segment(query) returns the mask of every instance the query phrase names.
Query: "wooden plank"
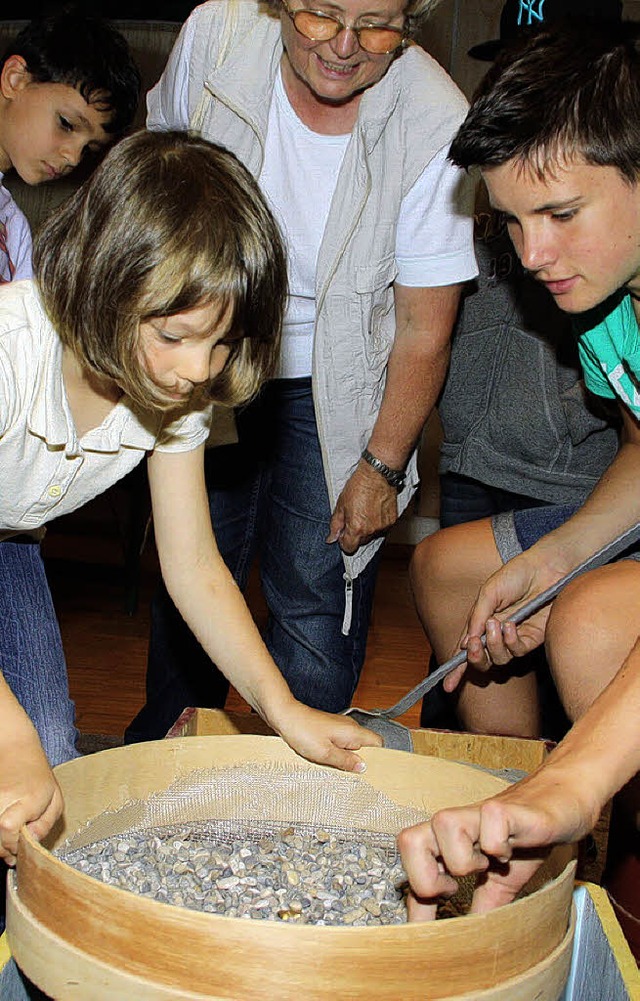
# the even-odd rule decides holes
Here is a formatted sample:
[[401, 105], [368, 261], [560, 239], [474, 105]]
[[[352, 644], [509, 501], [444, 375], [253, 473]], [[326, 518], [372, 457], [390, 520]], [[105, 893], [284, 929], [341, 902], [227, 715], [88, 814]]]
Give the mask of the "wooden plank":
[[548, 754], [549, 744], [542, 740], [536, 740], [431, 730], [413, 730], [412, 734], [415, 753], [429, 755], [454, 761], [462, 761], [493, 769], [515, 769], [530, 772], [539, 766]]
[[6, 933], [3, 933], [0, 937], [0, 971], [4, 967], [10, 958], [10, 951]]
[[191, 707], [185, 710], [168, 733], [167, 738], [219, 735], [246, 734], [253, 734], [274, 735], [274, 731], [256, 714], [239, 712], [228, 712], [221, 710], [195, 708]]
[[[546, 758], [550, 745], [546, 741], [520, 738], [483, 735], [436, 730], [419, 729], [412, 732], [415, 753], [455, 761], [467, 762], [491, 769], [518, 769], [529, 772], [535, 769]], [[169, 737], [218, 735], [243, 733], [248, 734], [272, 733], [263, 721], [254, 714], [197, 708], [186, 709], [169, 733]]]

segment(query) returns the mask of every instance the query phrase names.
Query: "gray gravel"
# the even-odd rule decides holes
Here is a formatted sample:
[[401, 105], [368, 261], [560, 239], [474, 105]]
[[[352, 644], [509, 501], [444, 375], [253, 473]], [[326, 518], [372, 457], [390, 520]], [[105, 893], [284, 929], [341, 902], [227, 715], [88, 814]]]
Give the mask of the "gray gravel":
[[360, 926], [397, 924], [406, 922], [406, 878], [393, 836], [301, 826], [282, 828], [213, 822], [188, 824], [123, 833], [69, 853], [62, 849], [55, 853], [70, 865], [92, 877], [161, 902], [230, 917], [282, 921], [303, 924]]

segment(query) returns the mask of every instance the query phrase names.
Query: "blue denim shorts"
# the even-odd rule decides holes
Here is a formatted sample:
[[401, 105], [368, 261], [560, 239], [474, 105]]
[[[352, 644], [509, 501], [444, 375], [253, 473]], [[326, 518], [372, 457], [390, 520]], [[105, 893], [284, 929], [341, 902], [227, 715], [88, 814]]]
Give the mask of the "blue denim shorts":
[[[552, 505], [499, 513], [492, 517], [492, 527], [497, 548], [501, 559], [505, 563], [534, 545], [540, 538], [564, 524], [578, 509], [580, 505], [567, 504], [565, 505]], [[640, 547], [635, 545], [620, 558], [640, 560]]]

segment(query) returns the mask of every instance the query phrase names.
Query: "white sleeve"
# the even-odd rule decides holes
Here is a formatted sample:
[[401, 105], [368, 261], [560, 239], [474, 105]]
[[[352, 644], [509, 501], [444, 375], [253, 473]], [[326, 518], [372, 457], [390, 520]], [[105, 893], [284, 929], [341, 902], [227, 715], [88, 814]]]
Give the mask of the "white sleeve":
[[147, 128], [152, 131], [164, 131], [172, 129], [184, 130], [188, 129], [190, 115], [188, 97], [189, 70], [194, 43], [197, 17], [194, 12], [184, 24], [177, 38], [161, 77], [147, 95]]
[[16, 211], [15, 215], [11, 221], [8, 234], [8, 248], [15, 270], [13, 277], [15, 281], [32, 278], [33, 274], [32, 263], [32, 244], [31, 231], [27, 219], [21, 211]]
[[154, 451], [163, 452], [180, 452], [193, 450], [206, 442], [210, 434], [213, 409], [213, 404], [208, 404], [200, 410], [193, 411], [179, 418], [173, 420], [169, 419], [167, 423], [163, 425], [155, 444]]
[[463, 282], [476, 276], [478, 272], [473, 245], [473, 214], [475, 185], [463, 171], [453, 165], [447, 158], [448, 144], [436, 154], [403, 200], [399, 215], [396, 239], [397, 284], [415, 287], [433, 287]]
[[3, 347], [0, 347], [0, 440], [9, 428], [9, 416], [14, 410], [15, 401], [17, 397], [15, 381], [15, 377], [10, 359], [7, 355]]

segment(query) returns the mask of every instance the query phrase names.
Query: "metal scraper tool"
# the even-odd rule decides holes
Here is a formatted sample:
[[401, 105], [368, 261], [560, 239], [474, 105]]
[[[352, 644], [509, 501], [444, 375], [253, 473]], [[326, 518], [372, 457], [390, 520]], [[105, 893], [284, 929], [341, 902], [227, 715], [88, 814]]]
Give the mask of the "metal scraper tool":
[[[402, 715], [453, 671], [466, 662], [467, 656], [465, 649], [441, 665], [389, 709], [365, 710], [353, 707], [342, 712], [362, 725], [382, 736], [385, 747], [400, 750], [413, 751], [413, 746], [410, 729], [396, 722], [395, 718]], [[603, 547], [556, 583], [522, 606], [506, 620], [519, 624], [549, 603], [572, 581], [584, 573], [610, 562], [640, 539], [640, 522]], [[482, 634], [481, 641], [486, 647], [486, 634]]]

